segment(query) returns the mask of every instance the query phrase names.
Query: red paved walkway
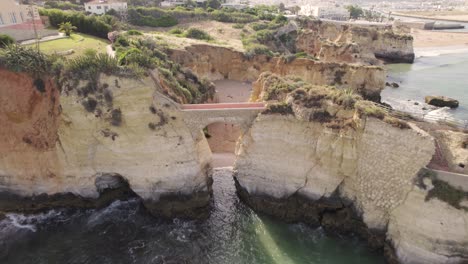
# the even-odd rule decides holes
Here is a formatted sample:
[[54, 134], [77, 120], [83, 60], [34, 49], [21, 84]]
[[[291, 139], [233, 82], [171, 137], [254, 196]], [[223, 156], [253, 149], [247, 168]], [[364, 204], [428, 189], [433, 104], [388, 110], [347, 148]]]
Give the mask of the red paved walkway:
[[262, 103], [219, 103], [217, 104], [186, 104], [182, 105], [182, 109], [185, 110], [201, 110], [220, 109], [264, 109], [266, 104]]

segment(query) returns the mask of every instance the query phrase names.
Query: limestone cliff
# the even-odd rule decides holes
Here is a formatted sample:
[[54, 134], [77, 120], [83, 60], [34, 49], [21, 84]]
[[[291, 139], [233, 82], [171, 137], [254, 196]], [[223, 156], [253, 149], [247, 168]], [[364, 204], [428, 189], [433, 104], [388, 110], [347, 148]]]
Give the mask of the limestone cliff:
[[300, 58], [294, 60], [290, 62], [278, 57], [271, 58], [263, 55], [259, 55], [249, 58], [241, 52], [233, 50], [228, 48], [210, 45], [194, 45], [186, 47], [184, 50], [171, 50], [171, 59], [185, 67], [189, 68], [198, 75], [213, 80], [228, 79], [244, 81], [255, 81], [259, 76], [263, 72], [269, 71], [282, 76], [291, 75], [297, 76], [312, 84], [319, 85], [334, 85], [340, 87], [348, 87], [357, 91], [367, 98], [378, 101], [380, 100], [380, 91], [383, 90], [385, 81], [385, 72], [383, 68], [372, 66], [363, 66], [341, 63], [329, 63]]
[[356, 98], [341, 92], [336, 96], [333, 91], [316, 87], [307, 87], [294, 90], [286, 95], [275, 93], [278, 83], [258, 80], [263, 90], [257, 97], [268, 98], [273, 94], [283, 103], [272, 105], [256, 119], [249, 131], [244, 134], [238, 145], [235, 173], [239, 193], [245, 202], [257, 210], [269, 213], [289, 221], [301, 220], [314, 225], [321, 225], [328, 229], [357, 233], [367, 238], [375, 248], [385, 247], [388, 256], [393, 248], [398, 261], [404, 263], [462, 263], [468, 259], [466, 248], [468, 241], [467, 212], [435, 199], [426, 200], [418, 186], [418, 173], [431, 159], [434, 153], [434, 143], [432, 137], [412, 124], [401, 124], [394, 117], [389, 117]]
[[[394, 32], [390, 26], [385, 28], [374, 26], [354, 25], [343, 23], [326, 22], [317, 20], [305, 21], [303, 25], [304, 30], [301, 31], [296, 40], [296, 48], [300, 51], [304, 51], [325, 61], [334, 61], [337, 57], [344, 61], [362, 62], [368, 64], [377, 64], [375, 57], [390, 62], [403, 62], [412, 63], [414, 60], [413, 40], [411, 36], [399, 34]], [[335, 45], [341, 47], [348, 47], [355, 44], [360, 49], [360, 56], [354, 56], [354, 58], [350, 58], [351, 53], [346, 48], [336, 49], [335, 57], [323, 56], [329, 47], [329, 41]]]
[[[128, 183], [132, 191], [142, 198], [147, 208], [154, 213], [170, 216], [196, 216], [208, 205], [210, 194], [209, 160], [210, 152], [206, 140], [195, 140], [182, 119], [180, 110], [172, 101], [158, 92], [158, 76], [148, 77], [138, 80], [109, 75], [101, 75], [97, 83], [98, 87], [105, 87], [106, 103], [99, 108], [89, 98], [85, 99], [74, 91], [60, 96], [56, 84], [50, 78], [46, 78], [44, 90], [40, 91], [34, 87], [35, 80], [24, 73], [14, 73], [1, 69], [0, 74], [0, 101], [0, 120], [2, 124], [0, 128], [0, 187], [2, 194], [7, 193], [21, 197], [30, 197], [33, 201], [27, 204], [23, 198], [15, 200], [2, 200], [1, 205], [3, 210], [33, 210], [41, 208], [38, 197], [50, 197], [49, 202], [59, 195], [74, 194], [84, 199], [97, 198], [103, 189], [107, 189], [107, 177], [118, 176]], [[82, 82], [80, 86], [86, 87], [86, 82]]]

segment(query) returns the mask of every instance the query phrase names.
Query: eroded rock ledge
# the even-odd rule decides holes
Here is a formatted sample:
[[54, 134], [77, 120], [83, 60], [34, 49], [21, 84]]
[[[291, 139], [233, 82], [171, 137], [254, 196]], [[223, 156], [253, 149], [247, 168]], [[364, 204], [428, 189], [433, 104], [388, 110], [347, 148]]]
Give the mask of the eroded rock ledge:
[[[429, 199], [430, 188], [419, 184], [418, 171], [430, 162], [434, 152], [433, 138], [412, 124], [401, 121], [378, 111], [361, 99], [341, 92], [333, 96], [333, 91], [311, 86], [294, 90], [289, 93], [278, 76], [265, 75], [266, 80], [258, 81], [263, 90], [258, 95], [262, 98], [277, 99], [281, 102], [271, 106], [255, 120], [249, 132], [244, 135], [238, 146], [235, 170], [238, 192], [242, 199], [256, 210], [277, 216], [288, 221], [302, 221], [315, 225], [322, 225], [329, 230], [356, 233], [369, 240], [373, 247], [384, 251], [389, 260], [404, 263], [464, 263], [468, 258], [466, 247], [468, 242], [467, 211], [456, 208], [439, 199]], [[429, 187], [434, 179], [424, 179]], [[289, 81], [287, 85], [295, 85]]]
[[[90, 91], [88, 82], [82, 81], [72, 90], [61, 96], [54, 80], [45, 76], [40, 76], [45, 85], [35, 89], [35, 78], [26, 73], [15, 73], [4, 69], [0, 69], [0, 164], [0, 210], [27, 211], [31, 212], [56, 207], [72, 206], [88, 208], [104, 206], [116, 198], [124, 199], [129, 196], [138, 196], [153, 214], [171, 217], [175, 216], [200, 217], [206, 216], [211, 194], [211, 183], [209, 162], [211, 153], [205, 140], [193, 139], [191, 130], [186, 126], [177, 104], [160, 93], [164, 91], [157, 73], [139, 80], [113, 75], [100, 75], [96, 82], [96, 91]], [[102, 175], [117, 175], [126, 184], [120, 185]], [[89, 91], [86, 96], [82, 91]]]

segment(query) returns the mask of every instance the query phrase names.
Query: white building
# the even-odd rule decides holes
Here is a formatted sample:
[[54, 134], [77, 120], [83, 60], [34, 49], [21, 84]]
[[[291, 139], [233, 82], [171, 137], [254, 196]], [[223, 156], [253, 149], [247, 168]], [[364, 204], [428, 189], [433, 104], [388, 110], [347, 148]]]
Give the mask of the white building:
[[84, 4], [85, 8], [85, 11], [95, 14], [104, 14], [110, 10], [113, 9], [116, 11], [123, 11], [127, 10], [127, 3], [122, 1], [116, 0], [94, 0]]
[[317, 6], [307, 5], [303, 5], [299, 7], [301, 8], [298, 15], [309, 16], [311, 16], [322, 19], [339, 20], [339, 21], [348, 20], [350, 15], [349, 11], [345, 8], [341, 6], [329, 5], [331, 6]]

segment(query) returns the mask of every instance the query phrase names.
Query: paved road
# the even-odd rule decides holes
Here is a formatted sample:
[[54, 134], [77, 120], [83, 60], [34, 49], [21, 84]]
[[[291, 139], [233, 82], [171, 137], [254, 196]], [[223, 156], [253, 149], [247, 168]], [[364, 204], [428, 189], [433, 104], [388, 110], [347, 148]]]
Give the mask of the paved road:
[[218, 104], [186, 104], [182, 105], [182, 109], [185, 110], [202, 110], [221, 109], [264, 109], [266, 104], [262, 103], [220, 103]]

